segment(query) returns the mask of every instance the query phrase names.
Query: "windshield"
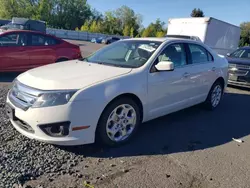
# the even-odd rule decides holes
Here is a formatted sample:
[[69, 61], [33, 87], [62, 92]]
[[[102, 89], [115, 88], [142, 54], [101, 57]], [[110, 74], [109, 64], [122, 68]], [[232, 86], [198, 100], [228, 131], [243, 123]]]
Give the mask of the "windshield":
[[230, 55], [230, 57], [237, 58], [245, 58], [250, 59], [250, 49], [239, 49], [237, 50]]
[[160, 46], [161, 42], [156, 42], [141, 40], [126, 40], [122, 41], [119, 41], [109, 45], [105, 47], [88, 57], [84, 59], [83, 60], [94, 63], [98, 63], [113, 66], [136, 68], [141, 66], [145, 64], [159, 46]]

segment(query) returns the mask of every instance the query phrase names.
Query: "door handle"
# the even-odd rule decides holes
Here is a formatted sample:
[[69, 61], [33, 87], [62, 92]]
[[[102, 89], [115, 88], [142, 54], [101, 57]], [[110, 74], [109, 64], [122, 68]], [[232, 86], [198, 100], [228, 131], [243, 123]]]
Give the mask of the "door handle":
[[215, 71], [217, 69], [214, 67], [213, 66], [212, 71]]
[[190, 74], [186, 72], [186, 73], [183, 74], [183, 78], [184, 76], [185, 78], [189, 76], [190, 76]]

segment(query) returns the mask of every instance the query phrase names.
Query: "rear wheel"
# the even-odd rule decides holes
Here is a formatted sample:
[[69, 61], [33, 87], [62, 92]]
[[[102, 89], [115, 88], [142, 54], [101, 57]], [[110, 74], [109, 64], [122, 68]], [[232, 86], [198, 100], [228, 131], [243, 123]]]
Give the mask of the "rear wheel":
[[223, 85], [220, 81], [216, 81], [213, 85], [205, 102], [205, 107], [210, 110], [213, 110], [220, 104], [223, 93], [224, 86]]
[[97, 141], [102, 144], [110, 146], [117, 146], [128, 142], [132, 137], [135, 133], [141, 121], [140, 116], [140, 110], [138, 106], [132, 99], [128, 98], [123, 98], [116, 100], [106, 107], [99, 121], [97, 129]]

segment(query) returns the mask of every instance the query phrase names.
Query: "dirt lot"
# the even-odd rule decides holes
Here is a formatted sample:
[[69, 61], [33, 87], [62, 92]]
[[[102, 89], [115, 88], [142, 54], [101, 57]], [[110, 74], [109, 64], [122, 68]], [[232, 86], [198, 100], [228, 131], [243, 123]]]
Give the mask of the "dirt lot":
[[[14, 130], [6, 118], [4, 111], [4, 102], [10, 82], [17, 74], [2, 74], [0, 82], [0, 187], [11, 187], [14, 182], [17, 188], [21, 183], [25, 187], [56, 188], [81, 187], [134, 188], [145, 188], [149, 187], [164, 188], [174, 188], [178, 187], [191, 188], [223, 187], [228, 188], [245, 188], [250, 187], [250, 135], [249, 117], [250, 91], [237, 88], [227, 88], [224, 99], [218, 109], [213, 112], [208, 112], [197, 106], [146, 123], [141, 126], [136, 138], [129, 144], [119, 148], [107, 149], [92, 145], [73, 147], [59, 147], [41, 143], [25, 138]], [[78, 42], [81, 46], [82, 54], [87, 54], [101, 47], [101, 45]], [[239, 144], [231, 139], [240, 137], [244, 142]]]

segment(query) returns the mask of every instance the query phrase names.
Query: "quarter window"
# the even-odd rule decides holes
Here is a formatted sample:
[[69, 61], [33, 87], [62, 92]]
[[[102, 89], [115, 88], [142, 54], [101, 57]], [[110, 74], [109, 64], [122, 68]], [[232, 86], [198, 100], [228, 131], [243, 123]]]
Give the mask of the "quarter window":
[[173, 62], [175, 67], [179, 67], [183, 66], [187, 64], [186, 58], [186, 54], [184, 45], [182, 44], [172, 44], [168, 46], [162, 52], [159, 56], [158, 58], [158, 62], [163, 61], [169, 61]]
[[194, 64], [199, 63], [203, 63], [211, 61], [213, 61], [213, 57], [212, 56], [206, 49], [199, 45], [193, 44], [188, 44], [190, 51], [192, 59], [192, 63]]

